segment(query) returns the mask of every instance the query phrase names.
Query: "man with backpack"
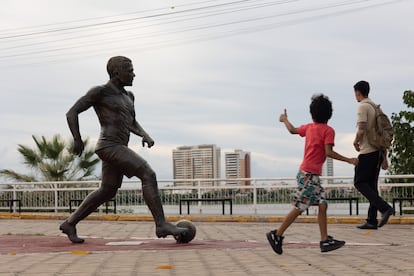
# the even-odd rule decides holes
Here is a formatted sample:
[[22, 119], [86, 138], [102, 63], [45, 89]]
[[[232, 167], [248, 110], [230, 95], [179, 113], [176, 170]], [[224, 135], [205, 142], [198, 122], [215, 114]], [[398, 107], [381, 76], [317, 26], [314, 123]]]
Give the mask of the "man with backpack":
[[[367, 218], [364, 224], [357, 226], [360, 229], [377, 229], [387, 223], [390, 216], [394, 214], [394, 209], [378, 195], [378, 177], [381, 168], [385, 170], [388, 168], [387, 154], [387, 150], [391, 143], [392, 139], [392, 128], [387, 117], [376, 104], [372, 102], [368, 96], [370, 89], [369, 83], [365, 81], [359, 81], [354, 86], [356, 100], [360, 103], [358, 108], [357, 119], [357, 132], [353, 144], [355, 148], [359, 153], [358, 160], [358, 164], [355, 168], [354, 183], [356, 189], [364, 195], [369, 201], [369, 206]], [[382, 213], [382, 217], [380, 221], [377, 220], [377, 214], [378, 210]]]

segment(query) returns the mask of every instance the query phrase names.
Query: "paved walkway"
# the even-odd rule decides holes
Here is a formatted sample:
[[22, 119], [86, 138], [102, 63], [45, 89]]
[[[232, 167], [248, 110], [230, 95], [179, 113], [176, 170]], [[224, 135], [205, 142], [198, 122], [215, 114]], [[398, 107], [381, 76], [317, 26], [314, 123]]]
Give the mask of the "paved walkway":
[[78, 234], [87, 239], [83, 245], [73, 245], [58, 230], [61, 219], [40, 219], [0, 218], [0, 275], [133, 275], [252, 275], [256, 276], [267, 275], [414, 275], [414, 224], [388, 224], [379, 230], [356, 230], [356, 224], [328, 224], [329, 234], [348, 243], [343, 248], [327, 253], [321, 253], [319, 249], [319, 235], [318, 224], [312, 223], [296, 222], [287, 230], [283, 255], [276, 255], [267, 244], [265, 233], [278, 226], [281, 222], [209, 222], [204, 219], [194, 220], [197, 230], [196, 238], [190, 244], [180, 245], [172, 239], [154, 239], [154, 226], [152, 222], [142, 221], [84, 220], [78, 226]]

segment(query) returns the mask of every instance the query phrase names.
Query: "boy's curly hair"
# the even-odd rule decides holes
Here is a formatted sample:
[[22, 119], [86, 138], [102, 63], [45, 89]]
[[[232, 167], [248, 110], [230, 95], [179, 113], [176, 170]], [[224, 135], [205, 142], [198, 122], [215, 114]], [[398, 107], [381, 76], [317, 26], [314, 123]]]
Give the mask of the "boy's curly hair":
[[327, 96], [326, 96], [322, 94], [316, 94], [318, 95], [313, 95], [311, 99], [312, 101], [310, 105], [310, 112], [313, 120], [317, 123], [327, 123], [328, 121], [332, 116], [333, 111], [332, 107], [332, 103]]

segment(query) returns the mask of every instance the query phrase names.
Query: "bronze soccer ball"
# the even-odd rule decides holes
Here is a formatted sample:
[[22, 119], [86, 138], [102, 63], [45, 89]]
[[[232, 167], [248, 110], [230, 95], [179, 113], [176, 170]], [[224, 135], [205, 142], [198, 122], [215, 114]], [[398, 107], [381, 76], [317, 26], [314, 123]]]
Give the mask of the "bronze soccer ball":
[[178, 244], [179, 243], [188, 243], [192, 240], [193, 240], [196, 234], [196, 228], [194, 224], [191, 221], [187, 220], [181, 220], [176, 223], [177, 227], [186, 228], [189, 230], [184, 233], [184, 234], [174, 236], [174, 237]]

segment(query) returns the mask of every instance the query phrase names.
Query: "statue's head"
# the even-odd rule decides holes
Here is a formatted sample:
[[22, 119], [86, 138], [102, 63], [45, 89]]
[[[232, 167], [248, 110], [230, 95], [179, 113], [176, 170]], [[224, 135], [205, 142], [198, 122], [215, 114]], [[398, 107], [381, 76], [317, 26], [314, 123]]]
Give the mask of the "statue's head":
[[107, 63], [107, 71], [111, 79], [112, 78], [115, 76], [116, 72], [119, 72], [123, 70], [131, 64], [132, 62], [129, 58], [122, 56], [114, 56], [109, 59]]
[[134, 78], [135, 76], [132, 64], [132, 62], [129, 58], [122, 56], [114, 56], [116, 57], [112, 57], [108, 60], [107, 67], [107, 71], [110, 77], [110, 79], [115, 81], [121, 85], [124, 86], [131, 86]]

